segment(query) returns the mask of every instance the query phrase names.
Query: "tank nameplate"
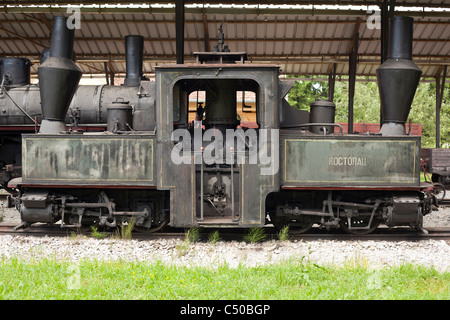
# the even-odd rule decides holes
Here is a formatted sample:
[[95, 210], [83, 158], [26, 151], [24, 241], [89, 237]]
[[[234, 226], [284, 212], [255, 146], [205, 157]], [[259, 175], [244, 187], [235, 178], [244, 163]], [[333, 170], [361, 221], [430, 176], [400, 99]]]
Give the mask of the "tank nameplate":
[[97, 135], [48, 136], [40, 135], [23, 135], [23, 183], [39, 183], [57, 185], [109, 185], [113, 184], [122, 185], [154, 185], [154, 136], [132, 135], [115, 136]]
[[281, 140], [284, 158], [282, 163], [283, 169], [283, 184], [296, 186], [300, 185], [331, 186], [391, 186], [400, 185], [417, 186], [420, 182], [420, 163], [419, 157], [420, 137], [394, 138], [353, 138], [349, 136], [337, 138], [286, 138]]

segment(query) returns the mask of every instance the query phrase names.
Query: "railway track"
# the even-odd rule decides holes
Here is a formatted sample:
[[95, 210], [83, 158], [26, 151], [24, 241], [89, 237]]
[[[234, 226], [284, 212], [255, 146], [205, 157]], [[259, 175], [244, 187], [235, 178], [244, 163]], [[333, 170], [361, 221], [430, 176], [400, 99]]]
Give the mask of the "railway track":
[[[438, 206], [445, 207], [449, 207], [450, 205], [450, 200], [449, 198], [445, 198], [447, 199], [440, 200], [438, 204], [440, 205]], [[446, 191], [450, 193], [450, 189], [449, 191]]]
[[0, 192], [0, 201], [2, 201], [6, 200], [9, 194], [9, 193]]
[[[291, 236], [291, 240], [311, 241], [318, 240], [359, 240], [363, 241], [374, 240], [399, 241], [406, 241], [429, 240], [429, 239], [450, 241], [450, 228], [426, 228], [428, 234], [419, 233], [413, 229], [405, 228], [397, 228], [393, 229], [385, 228], [379, 228], [374, 233], [363, 235], [351, 235], [338, 230], [327, 231], [319, 228], [313, 228], [308, 233]], [[89, 229], [82, 230], [70, 229], [61, 229], [59, 225], [53, 225], [39, 224], [33, 225], [26, 229], [18, 230], [12, 230], [16, 226], [11, 224], [0, 223], [0, 235], [4, 235], [8, 234], [12, 235], [33, 236], [69, 237], [79, 235], [83, 235], [89, 237], [93, 236]], [[151, 233], [133, 232], [132, 239], [137, 240], [172, 239], [185, 239], [185, 230], [167, 227], [163, 232]], [[228, 241], [243, 241], [243, 237], [247, 231], [240, 229], [233, 230], [219, 229], [221, 240]], [[266, 231], [267, 239], [277, 239], [275, 228], [267, 227]], [[206, 241], [209, 233], [218, 229], [205, 229], [200, 232], [200, 241]], [[113, 237], [115, 236], [113, 231], [108, 231], [106, 237]]]

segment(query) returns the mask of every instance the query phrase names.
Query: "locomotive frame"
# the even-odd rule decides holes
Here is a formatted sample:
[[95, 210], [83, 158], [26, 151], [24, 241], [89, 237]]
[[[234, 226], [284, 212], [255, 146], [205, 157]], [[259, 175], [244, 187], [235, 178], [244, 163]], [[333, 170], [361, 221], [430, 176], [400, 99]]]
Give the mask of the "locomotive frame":
[[[144, 80], [149, 106], [134, 108], [134, 117], [128, 116], [133, 108], [110, 108], [108, 131], [94, 133], [65, 131], [64, 117], [77, 87], [79, 74], [66, 48], [56, 47], [39, 70], [40, 89], [43, 117], [40, 133], [22, 135], [23, 177], [10, 180], [9, 187], [19, 189], [16, 204], [25, 227], [32, 223], [62, 221], [61, 227], [76, 227], [93, 224], [112, 228], [134, 218], [138, 227], [151, 232], [168, 225], [175, 227], [261, 227], [269, 223], [279, 227], [289, 224], [293, 233], [305, 232], [315, 224], [325, 228], [342, 228], [349, 233], [367, 233], [375, 230], [381, 222], [390, 227], [409, 226], [422, 231], [422, 217], [430, 212], [434, 200], [432, 184], [420, 185], [420, 138], [406, 135], [405, 124], [421, 72], [411, 60], [411, 47], [409, 41], [403, 41], [393, 47], [388, 60], [377, 70], [384, 118], [381, 134], [375, 135], [348, 135], [334, 132], [334, 103], [327, 101], [316, 101], [310, 113], [294, 109], [283, 99], [293, 85], [278, 79], [279, 67], [275, 65], [245, 65], [245, 53], [196, 53], [198, 63], [158, 66], [154, 84]], [[256, 128], [244, 128], [237, 117], [236, 94], [240, 91], [253, 91], [256, 95]], [[412, 38], [412, 18], [396, 16], [392, 21], [391, 38]], [[206, 91], [206, 106], [198, 105], [196, 121], [188, 122], [188, 96], [195, 91]], [[59, 43], [57, 36], [70, 40], [70, 31], [64, 28], [64, 18], [58, 17], [54, 24], [52, 43]], [[251, 162], [254, 152], [270, 155], [270, 162]], [[185, 140], [199, 132], [202, 138], [209, 131], [208, 138], [187, 145]], [[52, 90], [51, 81], [66, 81], [64, 91]], [[173, 160], [174, 151], [185, 160], [177, 163]], [[207, 161], [205, 156], [208, 152], [218, 161]], [[239, 140], [247, 147], [239, 149]], [[228, 131], [238, 132], [229, 138]], [[58, 48], [66, 53], [58, 56]], [[174, 135], [180, 129], [184, 134]], [[129, 122], [137, 119], [136, 126]], [[119, 90], [115, 98], [121, 99]]]

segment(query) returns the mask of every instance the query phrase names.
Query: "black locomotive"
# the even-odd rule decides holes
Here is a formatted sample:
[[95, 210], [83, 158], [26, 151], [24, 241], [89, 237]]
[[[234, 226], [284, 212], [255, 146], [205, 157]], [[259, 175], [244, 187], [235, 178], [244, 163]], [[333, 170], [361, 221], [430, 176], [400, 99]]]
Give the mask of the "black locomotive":
[[[315, 224], [328, 228], [342, 228], [349, 233], [367, 233], [376, 229], [381, 222], [389, 227], [410, 226], [422, 231], [422, 218], [431, 211], [433, 201], [432, 186], [420, 184], [420, 137], [406, 135], [405, 124], [422, 71], [412, 61], [412, 18], [395, 16], [391, 21], [390, 50], [388, 60], [376, 70], [382, 106], [383, 125], [379, 134], [343, 134], [341, 128], [334, 121], [334, 103], [320, 100], [312, 104], [310, 112], [295, 110], [284, 98], [294, 83], [279, 81], [279, 66], [245, 64], [246, 54], [242, 52], [230, 52], [221, 44], [213, 53], [196, 52], [197, 63], [157, 66], [155, 82], [142, 79], [142, 70], [137, 62], [131, 84], [98, 88], [77, 85], [82, 73], [72, 59], [73, 31], [66, 28], [65, 18], [56, 16], [53, 26], [50, 56], [38, 67], [39, 79], [39, 93], [42, 106], [42, 120], [39, 133], [22, 134], [22, 176], [9, 181], [9, 188], [17, 190], [16, 207], [20, 212], [24, 227], [36, 222], [54, 223], [61, 220], [61, 227], [77, 227], [94, 224], [111, 227], [132, 219], [139, 229], [154, 231], [168, 224], [174, 227], [260, 227], [270, 223], [279, 228], [289, 224], [291, 232], [305, 232]], [[247, 128], [238, 117], [237, 95], [250, 91], [256, 96], [256, 126]], [[106, 122], [107, 130], [97, 132], [78, 130], [65, 125], [68, 108], [71, 115], [89, 116], [92, 124]], [[193, 93], [205, 95], [205, 104], [198, 102], [193, 121], [189, 108], [189, 96]], [[107, 90], [108, 104], [95, 99], [99, 89]]]

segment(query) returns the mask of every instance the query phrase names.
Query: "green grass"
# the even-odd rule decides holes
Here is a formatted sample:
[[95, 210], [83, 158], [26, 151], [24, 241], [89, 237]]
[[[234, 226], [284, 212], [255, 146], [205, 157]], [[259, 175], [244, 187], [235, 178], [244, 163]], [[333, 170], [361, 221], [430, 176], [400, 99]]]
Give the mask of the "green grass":
[[397, 267], [387, 267], [381, 270], [372, 270], [360, 264], [349, 264], [342, 267], [330, 266], [322, 267], [312, 263], [292, 260], [269, 266], [249, 267], [241, 266], [235, 269], [224, 264], [215, 269], [209, 268], [168, 266], [161, 263], [131, 262], [104, 262], [93, 260], [84, 260], [79, 263], [61, 262], [50, 260], [40, 260], [24, 262], [16, 259], [0, 261], [0, 299], [164, 299], [286, 299], [450, 299], [449, 289], [450, 272], [440, 273], [433, 269], [409, 265], [404, 265]]
[[198, 242], [200, 238], [200, 229], [196, 227], [192, 227], [186, 231], [185, 234], [185, 241], [188, 242], [192, 243], [194, 242]]
[[102, 232], [98, 231], [98, 228], [94, 226], [91, 226], [92, 233], [91, 236], [97, 239], [105, 239], [108, 235], [108, 233], [106, 232]]
[[217, 230], [209, 234], [208, 237], [208, 243], [215, 244], [216, 244], [221, 241], [221, 237], [219, 231]]
[[247, 233], [248, 234], [244, 235], [243, 240], [249, 243], [257, 243], [263, 241], [267, 236], [265, 233], [265, 232], [264, 228], [258, 227], [254, 228], [250, 228]]
[[279, 240], [282, 241], [287, 241], [292, 237], [289, 234], [289, 227], [290, 226], [286, 225], [279, 231], [277, 235]]

